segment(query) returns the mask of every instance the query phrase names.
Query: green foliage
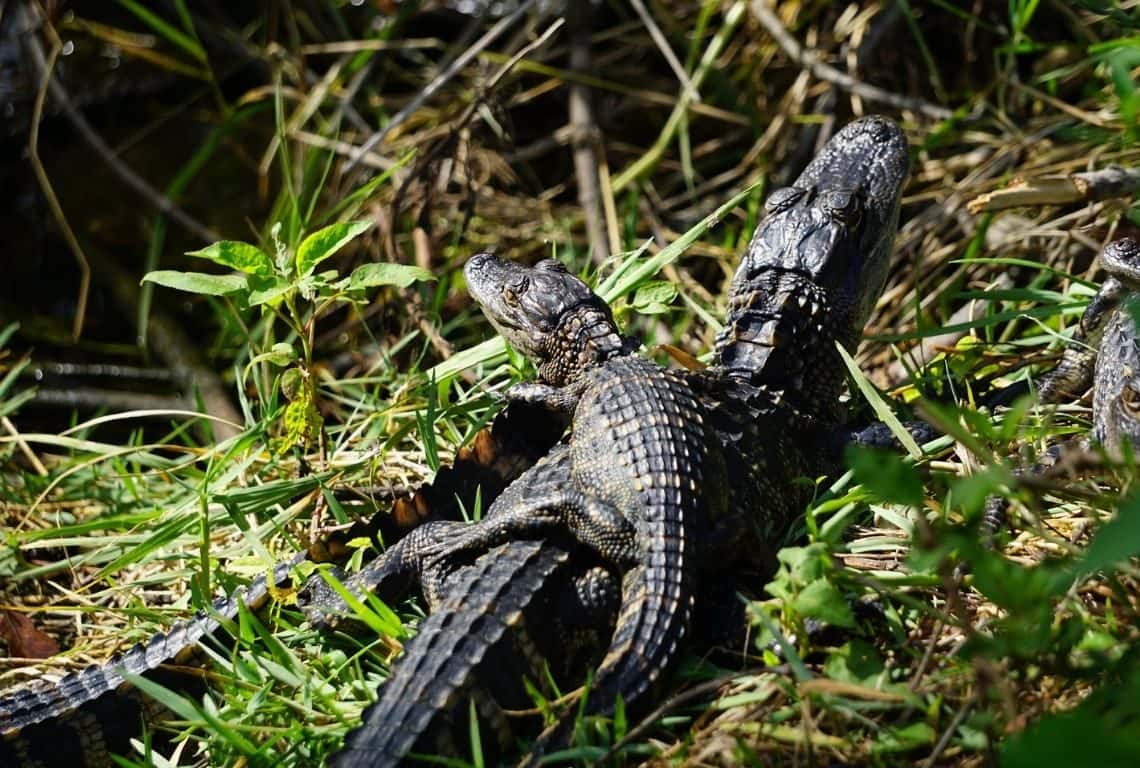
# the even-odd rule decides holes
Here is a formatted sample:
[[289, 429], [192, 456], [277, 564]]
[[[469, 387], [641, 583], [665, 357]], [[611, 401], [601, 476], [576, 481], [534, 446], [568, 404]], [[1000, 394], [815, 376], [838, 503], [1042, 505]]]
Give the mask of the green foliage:
[[1135, 727], [1140, 711], [1140, 661], [1134, 650], [1112, 667], [1107, 683], [1100, 687], [1071, 711], [1048, 715], [1007, 741], [1001, 749], [1001, 764], [1010, 768], [1027, 768], [1031, 766], [1093, 766], [1109, 768], [1124, 768], [1137, 765], [1140, 760], [1140, 734]]
[[221, 265], [235, 269], [246, 274], [267, 278], [271, 277], [275, 270], [273, 260], [260, 249], [253, 245], [237, 241], [219, 241], [201, 250], [190, 252], [187, 255], [209, 260]]
[[1106, 523], [1097, 531], [1084, 554], [1078, 559], [1076, 566], [1077, 572], [1092, 573], [1119, 566], [1140, 553], [1140, 496], [1135, 495], [1123, 501], [1115, 517]]
[[148, 273], [144, 280], [180, 290], [215, 296], [230, 296], [242, 307], [256, 307], [266, 305], [275, 310], [284, 305], [284, 318], [296, 329], [313, 322], [314, 317], [299, 314], [298, 299], [315, 302], [322, 308], [336, 301], [361, 302], [363, 290], [387, 285], [406, 287], [417, 281], [428, 281], [436, 279], [425, 270], [413, 266], [393, 264], [363, 264], [346, 278], [338, 280], [335, 272], [314, 274], [316, 267], [370, 228], [370, 221], [350, 221], [327, 226], [304, 238], [291, 259], [288, 249], [277, 237], [280, 227], [273, 229], [276, 259], [253, 244], [234, 241], [222, 241], [190, 254], [239, 271], [237, 275], [217, 275], [195, 272], [159, 271]]
[[854, 625], [854, 617], [848, 604], [832, 579], [836, 570], [828, 547], [822, 543], [815, 543], [805, 547], [786, 547], [778, 552], [779, 568], [774, 578], [766, 587], [767, 592], [781, 600], [785, 610], [799, 623], [806, 619], [816, 619], [840, 627], [850, 627]]
[[676, 286], [666, 281], [651, 281], [640, 286], [635, 293], [632, 304], [633, 308], [639, 313], [649, 315], [661, 314], [669, 311], [669, 306], [676, 298], [678, 294]]
[[246, 278], [240, 275], [218, 275], [202, 273], [192, 273], [169, 270], [150, 271], [142, 280], [178, 290], [210, 296], [227, 296], [250, 290]]
[[846, 456], [847, 462], [854, 474], [856, 480], [868, 488], [873, 493], [890, 502], [915, 506], [921, 505], [925, 496], [923, 484], [913, 465], [889, 451], [849, 445]]

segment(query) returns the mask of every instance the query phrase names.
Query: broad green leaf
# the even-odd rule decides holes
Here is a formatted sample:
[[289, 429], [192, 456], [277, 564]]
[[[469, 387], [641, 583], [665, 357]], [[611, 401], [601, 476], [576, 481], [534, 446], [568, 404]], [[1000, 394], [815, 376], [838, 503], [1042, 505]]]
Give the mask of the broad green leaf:
[[368, 263], [360, 266], [352, 272], [345, 287], [349, 289], [360, 289], [386, 285], [395, 285], [399, 287], [406, 287], [417, 281], [431, 281], [437, 279], [428, 271], [417, 266], [387, 263]]
[[303, 277], [311, 274], [320, 263], [333, 255], [349, 242], [372, 226], [370, 221], [357, 220], [329, 225], [311, 234], [303, 240], [298, 248], [295, 261], [297, 274]]
[[639, 287], [636, 292], [633, 301], [633, 306], [639, 313], [648, 315], [661, 314], [669, 310], [669, 306], [674, 300], [678, 294], [676, 286], [666, 281], [651, 281]]
[[272, 363], [282, 367], [297, 359], [297, 352], [291, 344], [283, 342], [278, 342], [273, 345], [269, 354], [269, 358]]
[[1027, 568], [1007, 560], [999, 554], [979, 548], [979, 551], [969, 553], [974, 587], [989, 600], [1017, 615], [1017, 623], [1028, 627], [1030, 621], [1051, 621], [1051, 603], [1071, 586], [1073, 579], [1069, 566], [1046, 562], [1033, 568]]
[[193, 272], [185, 272], [170, 270], [159, 270], [147, 273], [143, 278], [143, 282], [150, 282], [167, 287], [192, 293], [215, 296], [224, 296], [246, 290], [248, 286], [244, 275], [216, 275]]
[[873, 754], [904, 752], [932, 745], [939, 734], [927, 723], [921, 722], [915, 722], [898, 728], [891, 728], [884, 730], [872, 744], [871, 748]]
[[296, 351], [290, 343], [280, 342], [273, 345], [270, 351], [261, 353], [252, 357], [249, 363], [249, 367], [260, 363], [267, 362], [275, 366], [283, 368], [292, 364], [297, 360], [297, 355]]
[[839, 591], [831, 582], [821, 578], [806, 585], [792, 601], [793, 608], [798, 615], [818, 619], [838, 627], [854, 627], [855, 621], [851, 609]]
[[975, 520], [982, 514], [988, 497], [1000, 491], [1003, 484], [1009, 481], [1009, 472], [1000, 466], [992, 466], [971, 474], [957, 478], [950, 483], [954, 504], [961, 508], [967, 519]]
[[1087, 572], [1093, 572], [1112, 567], [1128, 559], [1140, 551], [1140, 496], [1134, 496], [1121, 506], [1115, 518], [1104, 524], [1097, 532], [1078, 567]]
[[913, 466], [896, 454], [885, 451], [851, 445], [846, 452], [846, 462], [853, 472], [856, 480], [868, 489], [888, 501], [913, 506], [920, 506], [924, 499], [924, 491], [921, 479]]
[[1140, 764], [1140, 733], [1135, 726], [1140, 710], [1140, 672], [1134, 654], [1127, 655], [1106, 674], [1102, 673], [1103, 683], [1076, 707], [1068, 711], [1046, 715], [1020, 733], [1014, 735], [1001, 745], [1000, 765], [1010, 768], [1025, 768], [1043, 766], [1096, 766], [1100, 768], [1129, 768]]
[[251, 288], [249, 299], [249, 306], [257, 306], [275, 301], [294, 287], [292, 281], [279, 277], [251, 280]]
[[871, 688], [879, 687], [883, 680], [885, 667], [882, 657], [876, 648], [868, 642], [854, 640], [832, 651], [824, 662], [824, 674], [830, 679]]
[[227, 266], [245, 273], [262, 277], [271, 277], [274, 272], [272, 259], [257, 247], [248, 243], [237, 241], [219, 241], [203, 249], [187, 253], [187, 255], [210, 260], [222, 265]]
[[675, 299], [678, 293], [676, 286], [668, 281], [650, 281], [639, 287], [635, 294], [633, 305], [637, 307], [658, 303], [669, 304]]

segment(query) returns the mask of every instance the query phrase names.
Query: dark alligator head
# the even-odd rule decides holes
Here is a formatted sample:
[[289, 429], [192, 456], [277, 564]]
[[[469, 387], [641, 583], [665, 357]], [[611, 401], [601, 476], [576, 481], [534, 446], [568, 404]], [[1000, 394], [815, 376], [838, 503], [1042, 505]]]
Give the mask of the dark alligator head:
[[492, 324], [510, 344], [535, 363], [541, 381], [556, 386], [567, 384], [588, 368], [614, 356], [631, 352], [631, 343], [619, 335], [608, 305], [560, 263], [552, 259], [542, 261], [531, 267], [503, 260], [490, 253], [481, 253], [470, 257], [464, 269], [469, 292]]
[[717, 341], [718, 358], [729, 374], [781, 393], [807, 412], [830, 412], [839, 393], [844, 370], [834, 348], [836, 341], [849, 349], [856, 344], [885, 283], [893, 240], [897, 229], [901, 193], [908, 169], [908, 145], [900, 128], [888, 119], [873, 115], [848, 124], [829, 141], [791, 187], [775, 190], [766, 203], [767, 216], [760, 222], [731, 284], [727, 322]]
[[[1093, 404], [1094, 438], [1112, 452], [1119, 452], [1127, 442], [1135, 450], [1140, 448], [1140, 340], [1137, 329], [1137, 310], [1140, 306], [1140, 243], [1130, 237], [1109, 243], [1101, 255], [1101, 264], [1109, 276], [1097, 297], [1108, 295], [1118, 296], [1119, 306], [1111, 315], [1100, 341], [1094, 379], [1094, 399]], [[1120, 284], [1119, 288], [1113, 285], [1113, 280]]]

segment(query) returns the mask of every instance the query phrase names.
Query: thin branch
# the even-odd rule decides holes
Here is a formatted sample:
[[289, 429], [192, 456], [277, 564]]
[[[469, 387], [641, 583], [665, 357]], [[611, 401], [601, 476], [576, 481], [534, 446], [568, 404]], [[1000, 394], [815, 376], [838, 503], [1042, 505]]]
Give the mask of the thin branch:
[[534, 5], [536, 0], [527, 0], [511, 14], [502, 18], [471, 46], [456, 57], [448, 67], [435, 78], [389, 121], [385, 127], [373, 135], [361, 145], [343, 169], [345, 173], [353, 169], [364, 155], [369, 152], [387, 137], [389, 133], [404, 122], [441, 88], [508, 29], [512, 27], [518, 19]]
[[34, 104], [29, 141], [29, 156], [38, 182], [55, 219], [80, 269], [80, 281], [72, 330], [73, 340], [79, 340], [84, 326], [87, 300], [90, 288], [91, 270], [85, 254], [63, 211], [47, 173], [40, 159], [38, 148], [39, 129], [49, 83], [55, 82], [51, 75], [61, 49], [60, 40], [53, 34], [52, 52], [46, 59], [39, 41], [34, 34], [34, 26], [26, 5], [18, 4], [14, 10], [16, 27], [24, 37], [30, 57], [38, 71], [41, 82]]
[[4, 429], [14, 440], [22, 453], [39, 476], [45, 477], [49, 474], [46, 468], [20, 434], [14, 424], [6, 417], [0, 417], [0, 424]]
[[[66, 90], [52, 72], [39, 41], [26, 25], [28, 32], [25, 37], [30, 57], [38, 77], [45, 81], [53, 97], [68, 120], [80, 135], [102, 159], [119, 179], [138, 194], [152, 207], [166, 215], [196, 237], [205, 242], [211, 242], [221, 239], [218, 235], [185, 212], [170, 199], [139, 176], [116, 155], [114, 151], [92, 127], [74, 104]], [[53, 39], [52, 65], [59, 47], [58, 40], [51, 26], [45, 23], [42, 27]], [[38, 135], [38, 118], [36, 127], [32, 133], [33, 141]], [[22, 11], [23, 6], [17, 5], [17, 13]]]
[[[599, 159], [600, 130], [595, 120], [588, 86], [580, 82], [571, 82], [568, 96], [574, 167], [578, 190], [578, 200], [583, 212], [593, 260], [600, 264], [608, 260], [611, 255], [600, 198]], [[572, 3], [567, 10], [567, 19], [570, 29], [570, 69], [579, 73], [588, 73], [591, 65], [591, 10], [589, 2]]]
[[1119, 197], [1130, 197], [1140, 190], [1140, 169], [1129, 169], [1114, 166], [1094, 171], [1031, 179], [1015, 178], [1006, 188], [982, 194], [969, 201], [967, 208], [971, 214], [994, 211], [1020, 206], [1058, 205], [1080, 202], [1090, 202]]
[[630, 0], [631, 4], [639, 16], [654, 42], [680, 82], [688, 98], [695, 103], [699, 103], [701, 99], [696, 87], [685, 71], [683, 66], [676, 56], [667, 40], [641, 0]]
[[750, 9], [757, 20], [769, 33], [788, 57], [798, 65], [808, 70], [817, 78], [870, 101], [917, 112], [935, 120], [947, 120], [953, 116], [953, 111], [920, 99], [903, 96], [860, 81], [822, 61], [815, 51], [807, 50], [790, 34], [776, 15], [767, 6], [764, 0], [751, 0]]

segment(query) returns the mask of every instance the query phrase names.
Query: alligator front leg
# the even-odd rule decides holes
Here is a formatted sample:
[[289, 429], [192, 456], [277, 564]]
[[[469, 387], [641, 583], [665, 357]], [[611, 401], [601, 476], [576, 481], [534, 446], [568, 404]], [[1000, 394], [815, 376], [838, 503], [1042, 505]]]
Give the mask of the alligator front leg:
[[549, 411], [568, 415], [572, 414], [581, 396], [582, 386], [572, 386], [558, 387], [534, 381], [514, 384], [506, 391], [506, 398], [511, 402], [519, 402], [543, 408]]
[[354, 620], [354, 612], [345, 599], [330, 583], [330, 579], [338, 580], [346, 591], [359, 599], [369, 593], [389, 604], [417, 589], [422, 592], [431, 608], [441, 602], [446, 591], [448, 573], [438, 568], [426, 570], [427, 555], [446, 542], [455, 539], [470, 526], [460, 522], [441, 521], [422, 524], [352, 576], [346, 576], [340, 567], [314, 573], [299, 592], [298, 602], [312, 625], [324, 631], [343, 630], [354, 632], [367, 632], [369, 628]]
[[619, 568], [628, 567], [637, 562], [638, 547], [635, 527], [617, 509], [572, 487], [568, 475], [559, 484], [539, 493], [520, 498], [524, 494], [504, 494], [484, 519], [433, 543], [421, 552], [427, 569], [447, 571], [449, 563], [468, 560], [474, 555], [512, 540], [566, 537], [567, 530], [575, 540], [596, 551]]

